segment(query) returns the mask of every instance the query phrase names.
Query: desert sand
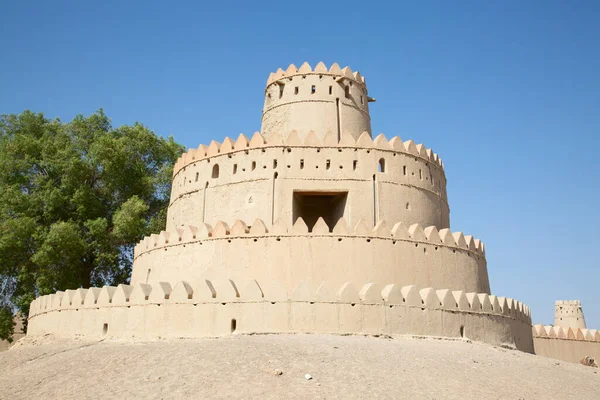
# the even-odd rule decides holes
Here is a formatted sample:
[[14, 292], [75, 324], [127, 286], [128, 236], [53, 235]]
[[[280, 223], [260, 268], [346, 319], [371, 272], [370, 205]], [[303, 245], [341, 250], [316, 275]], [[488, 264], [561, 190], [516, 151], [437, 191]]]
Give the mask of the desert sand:
[[[90, 398], [165, 399], [173, 398], [228, 399], [375, 399], [600, 399], [600, 369], [550, 359], [509, 349], [465, 341], [438, 340], [429, 338], [299, 335], [237, 335], [216, 339], [137, 341], [110, 341], [59, 340], [51, 336], [34, 338], [24, 337], [10, 350], [0, 353], [0, 398], [5, 399]], [[305, 374], [310, 374], [313, 378], [307, 381]]]

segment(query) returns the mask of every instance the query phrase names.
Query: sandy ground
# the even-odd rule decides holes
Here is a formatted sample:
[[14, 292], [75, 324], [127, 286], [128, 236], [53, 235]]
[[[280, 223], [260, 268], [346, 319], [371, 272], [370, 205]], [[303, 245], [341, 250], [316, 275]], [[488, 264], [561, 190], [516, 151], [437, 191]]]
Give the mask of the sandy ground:
[[[273, 335], [235, 336], [225, 338], [197, 340], [177, 340], [145, 342], [58, 340], [51, 337], [22, 339], [10, 350], [0, 353], [0, 399], [90, 398], [163, 399], [169, 398], [220, 399], [469, 399], [600, 399], [600, 369], [571, 364], [502, 348], [468, 342], [425, 339], [314, 335]], [[305, 379], [305, 374], [311, 374], [312, 380]]]

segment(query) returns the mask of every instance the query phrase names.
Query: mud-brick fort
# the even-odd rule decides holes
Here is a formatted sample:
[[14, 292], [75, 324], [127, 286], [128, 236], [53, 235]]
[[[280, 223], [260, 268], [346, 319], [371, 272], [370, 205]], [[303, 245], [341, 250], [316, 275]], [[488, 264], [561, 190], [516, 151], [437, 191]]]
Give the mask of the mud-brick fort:
[[51, 333], [60, 336], [163, 338], [168, 337], [215, 337], [237, 333], [307, 332], [312, 333], [411, 335], [469, 339], [534, 352], [530, 309], [517, 300], [491, 295], [483, 242], [470, 235], [451, 231], [444, 165], [436, 152], [412, 141], [372, 135], [369, 111], [373, 99], [368, 93], [365, 78], [347, 67], [317, 65], [314, 69], [306, 63], [271, 73], [267, 81], [261, 131], [249, 137], [242, 135], [202, 145], [183, 154], [174, 167], [166, 231], [148, 236], [136, 246], [130, 285], [98, 288], [75, 288], [36, 299], [31, 305], [28, 335]]

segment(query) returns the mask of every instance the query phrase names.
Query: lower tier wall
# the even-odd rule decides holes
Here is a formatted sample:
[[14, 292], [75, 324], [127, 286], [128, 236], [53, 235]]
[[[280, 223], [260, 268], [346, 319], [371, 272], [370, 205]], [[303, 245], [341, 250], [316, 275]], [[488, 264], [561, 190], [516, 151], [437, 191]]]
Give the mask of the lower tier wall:
[[169, 283], [162, 282], [152, 287], [144, 285], [96, 288], [62, 292], [36, 299], [31, 305], [28, 335], [51, 333], [61, 337], [82, 336], [99, 339], [103, 337], [124, 338], [185, 338], [216, 337], [238, 333], [307, 333], [408, 335], [459, 338], [516, 348], [528, 352], [533, 352], [531, 325], [528, 309], [520, 303], [509, 299], [483, 294], [456, 292], [428, 288], [419, 290], [414, 286], [401, 287], [390, 284], [382, 288], [374, 284], [366, 284], [359, 293], [351, 284], [346, 284], [336, 292], [323, 283], [315, 292], [307, 282], [299, 284], [290, 298], [286, 298], [283, 288], [271, 285], [263, 289], [253, 280], [239, 291], [240, 286], [228, 280], [220, 281], [215, 280], [193, 289], [186, 282], [179, 282], [172, 288]]
[[536, 325], [533, 329], [533, 338], [535, 354], [559, 360], [576, 363], [580, 362], [586, 357], [591, 357], [596, 360], [600, 360], [600, 331], [592, 329], [564, 328], [557, 326], [546, 326]]

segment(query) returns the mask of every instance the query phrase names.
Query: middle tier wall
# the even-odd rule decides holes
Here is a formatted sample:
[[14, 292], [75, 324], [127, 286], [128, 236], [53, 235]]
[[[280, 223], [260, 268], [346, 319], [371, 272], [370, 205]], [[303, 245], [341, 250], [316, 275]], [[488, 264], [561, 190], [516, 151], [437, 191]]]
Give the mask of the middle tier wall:
[[134, 261], [131, 284], [145, 283], [152, 284], [168, 280], [184, 280], [194, 285], [210, 276], [212, 272], [228, 274], [231, 279], [250, 279], [275, 280], [283, 283], [289, 291], [302, 281], [308, 281], [318, 285], [325, 280], [339, 286], [346, 281], [360, 286], [363, 282], [388, 283], [426, 287], [441, 287], [468, 292], [490, 293], [489, 283], [485, 258], [481, 252], [430, 241], [388, 236], [379, 237], [374, 234], [363, 236], [349, 236], [341, 234], [275, 234], [269, 233], [264, 236], [245, 235], [240, 237], [232, 236], [177, 241], [176, 234], [171, 235], [169, 243], [139, 250]]
[[[249, 224], [257, 218], [273, 223], [279, 218], [287, 225], [292, 225], [298, 216], [294, 194], [312, 193], [341, 194], [343, 198], [336, 217], [343, 217], [352, 225], [364, 218], [373, 226], [380, 220], [402, 221], [407, 225], [418, 223], [424, 226], [435, 226], [439, 229], [449, 228], [449, 209], [447, 201], [445, 175], [441, 168], [417, 156], [389, 150], [346, 147], [338, 148], [288, 147], [287, 146], [248, 149], [202, 159], [184, 167], [174, 176], [171, 201], [168, 213], [167, 231], [178, 227], [219, 220], [232, 221], [239, 219]], [[328, 221], [331, 229], [336, 224]]]

